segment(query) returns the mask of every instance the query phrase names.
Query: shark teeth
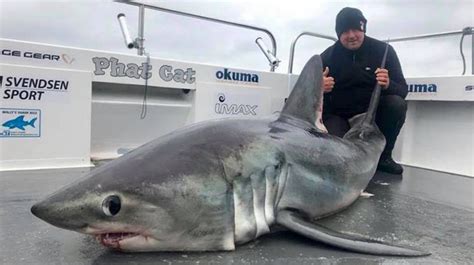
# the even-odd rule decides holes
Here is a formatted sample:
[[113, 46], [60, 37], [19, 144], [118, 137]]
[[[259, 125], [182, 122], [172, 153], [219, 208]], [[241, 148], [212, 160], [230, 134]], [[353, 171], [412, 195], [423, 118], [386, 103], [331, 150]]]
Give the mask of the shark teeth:
[[130, 238], [140, 235], [137, 233], [122, 232], [114, 233], [116, 232], [112, 233], [107, 233], [97, 234], [96, 236], [96, 240], [104, 246], [116, 248], [119, 247], [119, 242], [124, 239]]

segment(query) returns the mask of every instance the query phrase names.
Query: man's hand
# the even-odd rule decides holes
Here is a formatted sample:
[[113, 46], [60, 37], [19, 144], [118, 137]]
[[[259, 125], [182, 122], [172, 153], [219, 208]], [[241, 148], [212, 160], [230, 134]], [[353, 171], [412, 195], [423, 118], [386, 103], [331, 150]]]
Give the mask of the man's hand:
[[383, 68], [377, 68], [375, 72], [376, 76], [377, 83], [381, 86], [382, 89], [386, 89], [388, 88], [390, 84], [390, 80], [388, 72], [388, 70]]
[[334, 78], [329, 76], [329, 69], [330, 68], [326, 67], [323, 73], [323, 89], [324, 93], [331, 92], [335, 84]]

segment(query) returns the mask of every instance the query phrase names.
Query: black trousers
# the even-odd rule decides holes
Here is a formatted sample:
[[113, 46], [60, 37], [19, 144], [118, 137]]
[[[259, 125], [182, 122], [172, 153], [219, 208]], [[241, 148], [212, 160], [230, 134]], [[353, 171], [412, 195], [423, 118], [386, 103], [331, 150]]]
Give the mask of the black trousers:
[[[386, 139], [386, 146], [381, 156], [391, 156], [397, 138], [406, 118], [407, 105], [406, 101], [401, 97], [397, 95], [385, 95], [381, 96], [376, 116], [376, 123]], [[323, 113], [323, 121], [330, 134], [342, 137], [350, 128], [348, 119], [357, 114], [351, 116], [343, 115], [339, 115], [336, 113], [329, 113], [327, 114]]]

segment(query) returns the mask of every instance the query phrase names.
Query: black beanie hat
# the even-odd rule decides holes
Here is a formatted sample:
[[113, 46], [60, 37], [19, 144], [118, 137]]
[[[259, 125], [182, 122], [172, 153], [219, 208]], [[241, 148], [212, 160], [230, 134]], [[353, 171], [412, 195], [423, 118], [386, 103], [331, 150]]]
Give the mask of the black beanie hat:
[[338, 39], [342, 33], [350, 29], [358, 29], [366, 33], [366, 25], [367, 21], [360, 10], [355, 8], [345, 7], [338, 14], [336, 18], [336, 31]]

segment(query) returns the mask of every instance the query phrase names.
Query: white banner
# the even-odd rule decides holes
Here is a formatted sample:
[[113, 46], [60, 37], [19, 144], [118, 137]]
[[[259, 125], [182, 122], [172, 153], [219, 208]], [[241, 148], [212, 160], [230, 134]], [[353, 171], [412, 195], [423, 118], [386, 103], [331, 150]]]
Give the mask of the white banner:
[[89, 72], [0, 64], [0, 145], [2, 152], [0, 152], [0, 170], [86, 166], [90, 166], [90, 130], [91, 108], [91, 73]]

